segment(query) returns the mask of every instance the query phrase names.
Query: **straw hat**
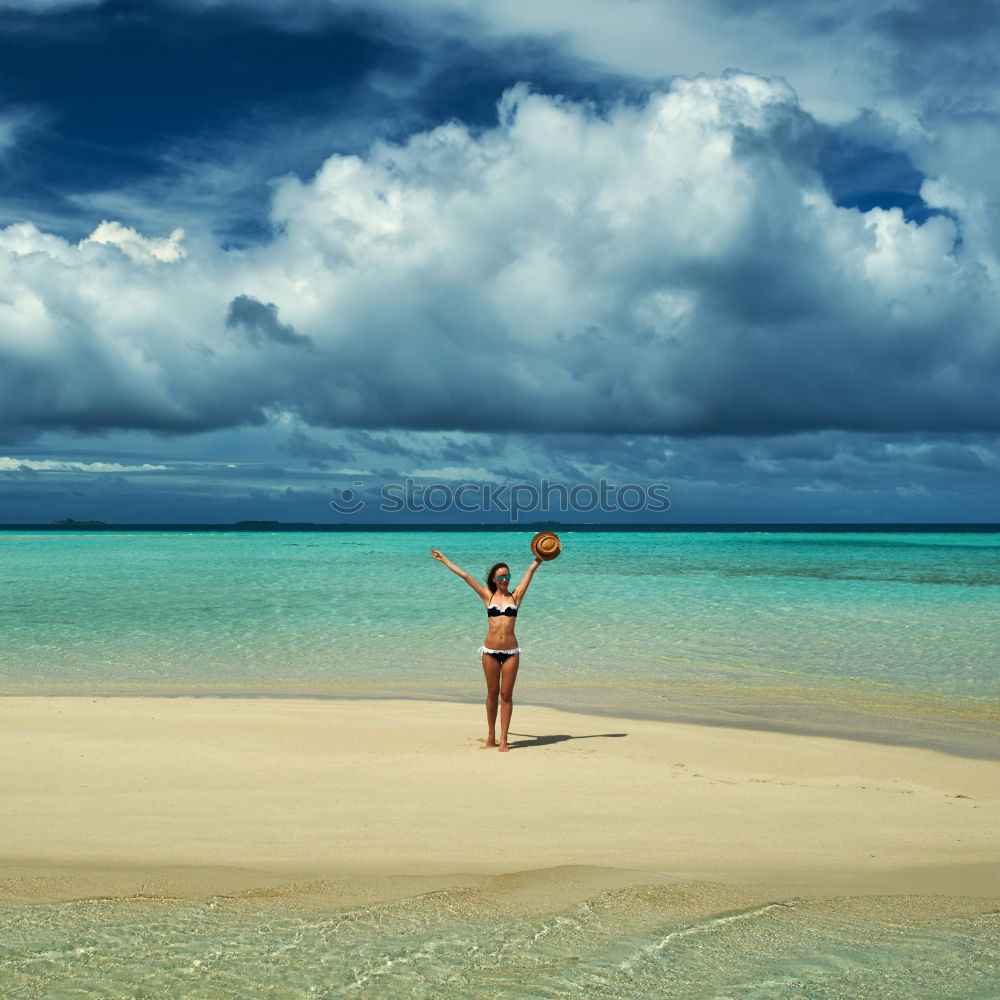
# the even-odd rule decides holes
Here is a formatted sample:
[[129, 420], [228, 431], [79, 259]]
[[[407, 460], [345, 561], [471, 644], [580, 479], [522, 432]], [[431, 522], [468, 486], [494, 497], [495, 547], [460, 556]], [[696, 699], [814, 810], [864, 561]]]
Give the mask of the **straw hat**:
[[548, 561], [556, 558], [561, 553], [561, 544], [557, 535], [550, 531], [541, 531], [534, 536], [531, 542], [531, 550], [536, 557], [543, 561]]

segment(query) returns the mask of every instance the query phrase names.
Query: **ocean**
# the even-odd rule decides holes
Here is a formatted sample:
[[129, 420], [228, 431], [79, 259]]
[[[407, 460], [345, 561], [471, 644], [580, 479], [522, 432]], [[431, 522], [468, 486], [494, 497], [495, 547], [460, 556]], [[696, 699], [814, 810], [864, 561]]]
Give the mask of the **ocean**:
[[[0, 996], [21, 998], [256, 997], [824, 997], [935, 998], [1000, 997], [1000, 925], [995, 902], [933, 897], [754, 898], [714, 883], [616, 888], [556, 911], [528, 914], [504, 908], [501, 895], [463, 889], [368, 905], [307, 907], [292, 888], [280, 898], [93, 899], [56, 903], [0, 902]], [[606, 531], [558, 526], [564, 553], [535, 575], [516, 626], [523, 653], [515, 700], [610, 714], [823, 733], [935, 747], [953, 753], [996, 758], [1000, 693], [1000, 532], [868, 530]], [[515, 584], [529, 562], [531, 530], [441, 530], [386, 531], [0, 530], [0, 694], [406, 697], [481, 702], [483, 685], [478, 653], [487, 625], [481, 602], [467, 586], [428, 555], [432, 546], [480, 579], [494, 561], [509, 560]]]
[[[538, 570], [517, 623], [522, 655], [517, 697], [546, 705], [622, 715], [796, 729], [918, 742], [948, 750], [989, 756], [1000, 699], [1000, 532], [665, 531], [561, 529], [563, 556]], [[479, 700], [485, 616], [475, 592], [428, 555], [433, 545], [478, 578], [498, 559], [510, 560], [515, 583], [530, 561], [530, 532], [445, 530], [312, 532], [0, 531], [0, 693], [294, 695]]]

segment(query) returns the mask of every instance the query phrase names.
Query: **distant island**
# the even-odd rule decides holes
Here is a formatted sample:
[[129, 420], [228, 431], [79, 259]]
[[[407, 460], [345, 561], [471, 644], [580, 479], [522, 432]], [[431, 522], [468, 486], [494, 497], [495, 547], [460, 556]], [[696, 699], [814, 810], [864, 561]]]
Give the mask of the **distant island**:
[[[283, 530], [306, 529], [318, 527], [315, 522], [285, 522], [274, 520], [242, 520], [228, 524], [170, 525], [130, 525], [124, 526], [143, 530], [165, 528], [170, 530], [181, 529], [240, 530]], [[102, 520], [79, 520], [69, 517], [64, 519], [48, 522], [48, 526], [66, 528], [105, 527], [107, 523]], [[118, 524], [112, 527], [124, 527]]]
[[234, 523], [235, 527], [309, 527], [314, 526], [315, 522], [283, 522], [272, 520], [242, 520]]

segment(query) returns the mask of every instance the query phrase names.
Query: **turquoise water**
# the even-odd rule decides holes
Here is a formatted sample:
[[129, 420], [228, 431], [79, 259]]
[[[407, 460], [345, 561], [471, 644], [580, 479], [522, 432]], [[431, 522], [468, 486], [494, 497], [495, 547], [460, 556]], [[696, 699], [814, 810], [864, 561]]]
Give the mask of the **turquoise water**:
[[996, 998], [1000, 992], [1000, 917], [988, 901], [911, 897], [764, 900], [742, 906], [720, 887], [695, 884], [676, 887], [645, 887], [609, 892], [563, 910], [532, 916], [519, 915], [472, 891], [445, 891], [391, 903], [302, 914], [262, 903], [218, 899], [200, 903], [96, 900], [61, 904], [0, 906], [0, 985], [4, 996], [21, 1000], [160, 1000], [164, 998], [300, 1000], [307, 998], [533, 998], [718, 998], [722, 1000], [934, 1000]]
[[[0, 532], [0, 690], [7, 692], [143, 692], [398, 693], [478, 697], [479, 659], [476, 650], [485, 635], [485, 616], [475, 594], [427, 554], [432, 544], [477, 577], [496, 559], [510, 559], [516, 582], [529, 561], [529, 535], [494, 532], [249, 533], [24, 533]], [[564, 531], [564, 555], [539, 569], [517, 624], [522, 656], [522, 697], [532, 689], [612, 688], [646, 693], [686, 684], [736, 689], [846, 687], [856, 691], [1000, 700], [1000, 534], [727, 534]]]

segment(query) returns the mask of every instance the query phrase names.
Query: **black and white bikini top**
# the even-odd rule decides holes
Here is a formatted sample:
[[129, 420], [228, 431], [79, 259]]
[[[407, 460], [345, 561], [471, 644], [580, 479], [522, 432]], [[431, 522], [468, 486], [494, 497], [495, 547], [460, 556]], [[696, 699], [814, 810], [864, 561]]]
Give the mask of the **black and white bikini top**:
[[492, 604], [492, 595], [491, 600], [487, 607], [487, 613], [488, 617], [506, 616], [507, 617], [516, 617], [518, 612], [517, 606], [514, 604], [501, 608]]

